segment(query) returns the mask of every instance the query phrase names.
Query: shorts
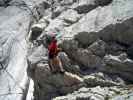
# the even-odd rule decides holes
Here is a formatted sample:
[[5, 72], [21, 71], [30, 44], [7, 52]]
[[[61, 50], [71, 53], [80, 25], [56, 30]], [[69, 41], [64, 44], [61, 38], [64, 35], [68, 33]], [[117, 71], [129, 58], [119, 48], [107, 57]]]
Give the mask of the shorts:
[[55, 56], [56, 55], [49, 54], [48, 58], [49, 56], [49, 59], [53, 59]]

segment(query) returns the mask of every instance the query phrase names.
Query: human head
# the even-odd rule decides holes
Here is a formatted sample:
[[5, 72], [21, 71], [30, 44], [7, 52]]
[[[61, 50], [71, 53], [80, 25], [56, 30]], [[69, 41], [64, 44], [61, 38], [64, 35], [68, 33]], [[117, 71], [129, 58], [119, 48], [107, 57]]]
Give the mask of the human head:
[[53, 42], [56, 43], [57, 43], [57, 40], [55, 36], [53, 36], [52, 39]]

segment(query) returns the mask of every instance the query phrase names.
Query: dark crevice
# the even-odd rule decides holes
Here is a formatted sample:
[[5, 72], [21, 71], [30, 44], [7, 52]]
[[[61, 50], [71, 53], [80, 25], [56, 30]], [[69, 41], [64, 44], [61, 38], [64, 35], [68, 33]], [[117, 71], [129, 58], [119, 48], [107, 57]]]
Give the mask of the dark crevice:
[[113, 0], [95, 0], [96, 5], [101, 6], [106, 6], [113, 2]]
[[9, 6], [10, 6], [10, 2], [13, 0], [3, 0], [1, 1], [0, 2], [0, 7], [5, 7], [5, 8]]

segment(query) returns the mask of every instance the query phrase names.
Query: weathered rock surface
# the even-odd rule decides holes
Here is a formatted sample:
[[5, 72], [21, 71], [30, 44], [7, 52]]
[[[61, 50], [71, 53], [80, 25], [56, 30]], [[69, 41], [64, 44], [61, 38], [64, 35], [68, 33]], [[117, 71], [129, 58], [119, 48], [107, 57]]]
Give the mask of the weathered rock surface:
[[75, 3], [73, 6], [74, 10], [76, 10], [79, 14], [86, 13], [87, 13], [92, 10], [99, 6], [105, 6], [111, 3], [113, 0], [83, 0], [85, 1], [81, 0], [78, 0], [78, 3]]
[[0, 6], [5, 7], [9, 6], [9, 3], [13, 0], [0, 0]]
[[100, 69], [108, 73], [114, 74], [118, 74], [123, 77], [127, 80], [132, 81], [133, 80], [132, 76], [131, 78], [133, 71], [132, 73], [133, 69], [133, 61], [132, 60], [127, 58], [126, 54], [125, 53], [118, 56], [107, 55], [104, 57], [104, 61], [106, 65]]
[[84, 76], [83, 80], [84, 78], [84, 81], [87, 85], [89, 87], [101, 86], [104, 87], [109, 86], [107, 87], [114, 86], [120, 86], [124, 85], [124, 82], [120, 81], [119, 82], [117, 81], [115, 80], [117, 79], [111, 80], [112, 79], [106, 76], [102, 73], [95, 73], [90, 75]]
[[[102, 37], [107, 40], [112, 40], [112, 36], [109, 34], [114, 34], [114, 39], [120, 42], [129, 44], [130, 43], [132, 42], [132, 27], [131, 29], [132, 23], [131, 19], [133, 15], [132, 10], [133, 9], [131, 5], [130, 5], [132, 1], [129, 2], [125, 1], [113, 0], [113, 1], [110, 5], [103, 7], [99, 7], [95, 9], [90, 12], [89, 12], [84, 16], [81, 19], [78, 23], [74, 24], [71, 26], [67, 28], [65, 28], [66, 33], [64, 37], [67, 36], [72, 36], [81, 32], [98, 32], [98, 34]], [[119, 10], [120, 9], [122, 10]], [[119, 27], [116, 27], [117, 26]]]
[[87, 49], [89, 50], [95, 55], [102, 57], [104, 57], [104, 56], [106, 53], [107, 44], [103, 41], [101, 40], [97, 40], [97, 41], [90, 45]]
[[72, 24], [78, 21], [81, 15], [80, 15], [75, 11], [71, 9], [67, 9], [69, 10], [63, 12], [59, 17], [60, 18], [64, 20], [66, 20], [64, 21], [70, 24]]
[[0, 65], [0, 90], [0, 100], [19, 100], [26, 99], [26, 96], [28, 88], [29, 80], [26, 72], [27, 66], [26, 55], [27, 57], [27, 38], [30, 28], [31, 24], [34, 22], [36, 17], [40, 18], [38, 14], [33, 14], [37, 12], [37, 10], [33, 8], [35, 8], [44, 1], [42, 0], [33, 0], [35, 1], [27, 0], [0, 0]]
[[[27, 67], [26, 62], [26, 51], [27, 51], [26, 47], [26, 43], [25, 39], [26, 35], [28, 32], [28, 28], [30, 24], [30, 20], [31, 16], [28, 14], [30, 13], [23, 10], [18, 7], [14, 6], [8, 6], [10, 7], [2, 8], [0, 11], [0, 50], [0, 62], [2, 66], [0, 72], [0, 94], [2, 95], [4, 94], [4, 96], [0, 96], [0, 100], [6, 99], [5, 100], [9, 99], [9, 100], [13, 99], [17, 99], [19, 100], [24, 96], [23, 94], [22, 87], [24, 90], [26, 89], [25, 84], [27, 83], [26, 68]], [[9, 92], [14, 94], [16, 95], [5, 95], [6, 94], [10, 93]], [[18, 94], [18, 92], [20, 93], [22, 94]]]
[[42, 18], [41, 21], [40, 19], [38, 23], [33, 25], [31, 28], [32, 33], [31, 34], [31, 40], [36, 40], [38, 36], [39, 37], [43, 31], [47, 26], [49, 24], [49, 20], [48, 22], [45, 18]]
[[81, 32], [76, 35], [75, 36], [75, 41], [76, 39], [79, 43], [80, 44], [84, 47], [88, 46], [97, 40], [98, 40], [98, 35], [95, 33]]
[[73, 59], [79, 64], [80, 64], [85, 67], [92, 68], [96, 68], [102, 66], [102, 61], [100, 57], [93, 54], [90, 50], [81, 48], [78, 48], [78, 42], [73, 40], [69, 40], [71, 41], [64, 41], [62, 45], [61, 46], [65, 51], [71, 59]]
[[58, 73], [56, 74], [52, 74], [48, 65], [47, 64], [39, 63], [41, 64], [37, 64], [36, 69], [34, 74], [35, 74], [34, 80], [36, 80], [35, 83], [35, 94], [36, 92], [35, 96], [35, 100], [42, 100], [46, 99], [47, 100], [51, 100], [51, 98], [52, 98], [59, 95], [74, 92], [72, 91], [79, 89], [82, 85], [83, 87], [83, 79], [79, 77], [76, 75], [66, 72], [63, 74]]
[[79, 74], [80, 72], [80, 70], [79, 66], [75, 64], [76, 65], [72, 64], [72, 62], [69, 58], [67, 54], [63, 52], [60, 52], [59, 55], [58, 55], [62, 63], [64, 69], [69, 72]]
[[28, 55], [29, 53], [27, 60], [28, 64], [28, 68], [27, 68], [29, 76], [32, 77], [34, 77], [34, 73], [36, 69], [36, 65], [40, 62], [46, 62], [44, 63], [48, 62], [47, 51], [47, 49], [42, 46], [44, 45], [41, 45], [35, 48], [33, 48], [29, 51]]
[[[118, 100], [122, 99], [120, 100], [125, 100], [126, 97], [127, 100], [131, 100], [131, 99], [133, 96], [129, 94], [132, 94], [132, 87], [131, 90], [129, 86], [129, 88], [124, 88], [112, 87], [108, 88], [110, 87], [105, 87], [103, 88], [98, 86], [94, 88], [84, 88], [84, 87], [80, 89], [79, 90], [74, 92], [74, 93], [66, 95], [67, 96], [57, 97], [52, 100], [107, 100], [105, 99], [110, 100]], [[117, 96], [118, 95], [120, 96]]]
[[79, 61], [79, 64], [83, 64], [81, 65], [92, 68], [100, 67], [102, 63], [102, 62], [101, 58], [92, 54], [93, 53], [89, 51], [85, 49], [86, 50], [82, 49], [78, 49], [77, 53], [76, 51], [75, 59], [78, 63]]
[[117, 43], [114, 41], [115, 42], [111, 42], [107, 43], [106, 48], [106, 53], [109, 54], [116, 55], [117, 56], [124, 52], [125, 50], [126, 52], [126, 47], [123, 45], [119, 45], [121, 44]]
[[95, 3], [95, 0], [86, 0], [82, 1], [84, 0], [79, 0], [77, 5], [75, 5], [74, 10], [76, 10], [79, 14], [86, 13], [87, 13], [93, 9], [97, 7]]

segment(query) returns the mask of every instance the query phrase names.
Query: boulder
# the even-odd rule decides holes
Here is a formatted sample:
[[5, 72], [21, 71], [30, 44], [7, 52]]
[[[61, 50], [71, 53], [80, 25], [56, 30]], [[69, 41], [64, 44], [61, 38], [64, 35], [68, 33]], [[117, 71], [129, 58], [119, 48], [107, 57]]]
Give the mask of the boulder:
[[78, 49], [75, 56], [74, 57], [75, 61], [84, 66], [84, 67], [91, 68], [97, 68], [101, 66], [102, 66], [102, 59], [99, 57], [95, 55], [92, 55], [94, 54], [86, 49]]
[[57, 6], [52, 13], [51, 18], [54, 19], [60, 15], [65, 9], [65, 7], [59, 6]]
[[40, 45], [40, 46], [32, 48], [33, 49], [29, 50], [28, 57], [27, 56], [28, 68], [27, 69], [29, 76], [33, 78], [34, 76], [34, 72], [36, 68], [36, 65], [41, 62], [46, 62], [44, 63], [48, 62], [47, 51], [47, 49], [42, 45]]
[[[45, 15], [45, 11], [49, 8], [50, 8], [50, 3], [49, 2], [45, 0], [39, 0], [38, 3], [39, 3], [36, 8], [38, 15], [37, 17], [39, 17], [39, 19], [43, 17]], [[36, 4], [36, 1], [34, 1], [34, 4]], [[39, 2], [41, 1], [41, 3]]]
[[69, 72], [79, 74], [80, 73], [80, 69], [78, 65], [73, 65], [71, 60], [69, 58], [65, 52], [60, 52], [58, 55], [62, 63], [64, 69]]
[[94, 0], [79, 0], [77, 4], [74, 8], [74, 10], [76, 10], [79, 14], [86, 13], [87, 13], [93, 9], [97, 7]]
[[72, 74], [68, 72], [63, 73], [65, 74], [57, 73], [55, 74], [51, 73], [50, 69], [48, 65], [48, 64], [43, 63], [39, 63], [38, 65], [37, 63], [36, 69], [34, 75], [35, 73], [35, 79], [34, 77], [35, 83], [35, 92], [41, 95], [39, 97], [35, 96], [35, 100], [37, 98], [40, 100], [45, 100], [43, 99], [49, 100], [53, 97], [63, 94], [69, 93], [74, 91], [75, 90], [79, 89], [82, 85], [83, 87], [83, 79], [76, 75]]
[[107, 41], [115, 41], [122, 44], [127, 45], [131, 45], [133, 43], [132, 39], [133, 41], [132, 28], [133, 23], [131, 22], [133, 22], [133, 18], [128, 18], [130, 19], [126, 19], [116, 24], [110, 25], [106, 27], [102, 30], [99, 32], [100, 37], [104, 40]]
[[55, 34], [59, 29], [59, 31], [63, 29], [64, 28], [66, 24], [65, 21], [58, 18], [55, 19], [50, 21], [50, 24], [46, 27], [44, 31], [48, 33], [50, 33], [54, 32]]
[[61, 45], [61, 46], [63, 49], [68, 55], [68, 56], [80, 65], [82, 65], [83, 70], [85, 68], [97, 68], [101, 66], [102, 66], [102, 59], [98, 56], [95, 55], [89, 50], [81, 48], [78, 48], [78, 42], [74, 40], [69, 40], [67, 41], [68, 40], [64, 41]]
[[39, 37], [40, 36], [44, 29], [48, 26], [49, 22], [49, 21], [44, 18], [43, 17], [40, 21], [39, 19], [39, 22], [35, 24], [32, 25], [31, 30], [32, 32], [30, 38], [32, 40], [36, 40], [38, 36]]
[[77, 52], [74, 52], [78, 50], [78, 42], [74, 40], [64, 40], [60, 45], [60, 46], [67, 54], [70, 58], [74, 58], [72, 57], [76, 55], [74, 54]]
[[122, 77], [126, 80], [129, 81], [133, 81], [132, 75], [133, 73], [133, 66], [132, 68], [133, 64], [133, 61], [130, 59], [128, 59], [126, 54], [125, 53], [118, 56], [106, 55], [104, 58], [104, 63], [107, 64], [103, 67], [101, 67], [101, 70], [107, 73], [116, 74], [120, 75]]
[[61, 0], [61, 2], [60, 2], [62, 6], [66, 5], [70, 5], [73, 4], [74, 1], [72, 0]]
[[44, 61], [42, 60], [47, 61], [48, 57], [47, 59], [47, 49], [42, 45], [40, 45], [40, 46], [32, 48], [30, 51], [29, 49], [28, 60], [29, 61], [33, 64], [38, 63], [40, 61]]
[[59, 17], [60, 18], [64, 20], [66, 22], [70, 24], [72, 24], [78, 21], [81, 15], [80, 15], [75, 11], [71, 9], [69, 9], [63, 12], [62, 13]]
[[97, 41], [90, 45], [87, 49], [89, 50], [95, 55], [102, 57], [104, 57], [106, 53], [106, 49], [107, 45], [104, 41], [100, 40]]
[[90, 33], [86, 32], [82, 32], [78, 33], [77, 35], [75, 35], [74, 39], [78, 41], [79, 43], [80, 44], [82, 45], [80, 46], [87, 47], [98, 39], [98, 35], [94, 32]]

